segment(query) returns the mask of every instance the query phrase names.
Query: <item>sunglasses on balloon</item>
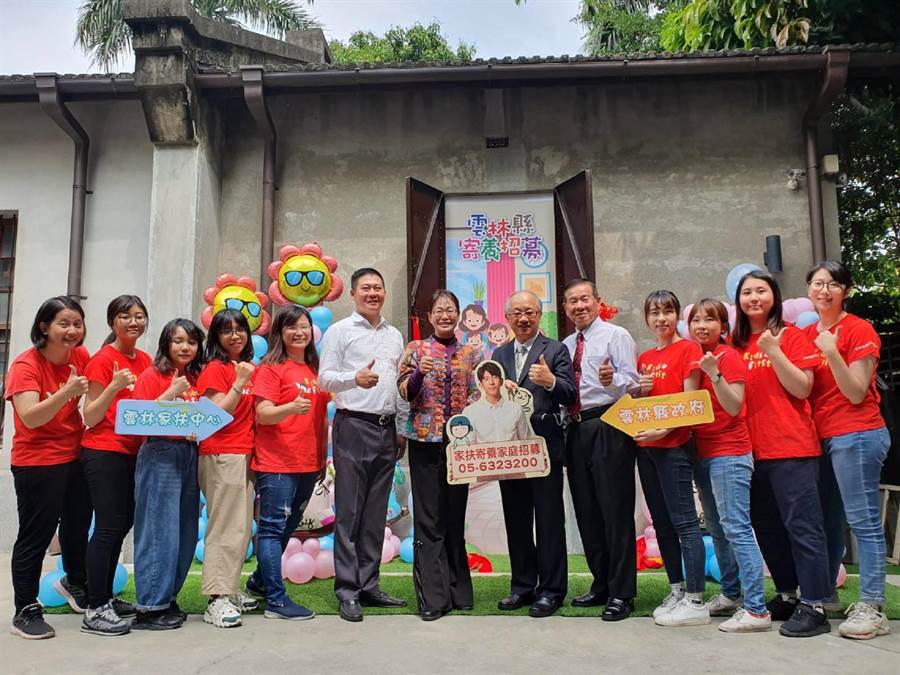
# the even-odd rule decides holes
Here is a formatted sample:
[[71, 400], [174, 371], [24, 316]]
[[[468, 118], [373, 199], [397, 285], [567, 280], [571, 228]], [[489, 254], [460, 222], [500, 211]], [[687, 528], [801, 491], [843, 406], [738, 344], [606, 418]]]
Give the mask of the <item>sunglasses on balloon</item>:
[[245, 307], [246, 307], [249, 314], [254, 317], [259, 317], [261, 312], [261, 307], [259, 303], [245, 301], [238, 298], [230, 298], [225, 300], [225, 308], [240, 311]]
[[318, 270], [314, 270], [310, 271], [290, 271], [286, 273], [284, 277], [287, 284], [292, 287], [300, 285], [305, 275], [308, 282], [312, 285], [317, 286], [322, 284], [325, 279], [325, 273]]

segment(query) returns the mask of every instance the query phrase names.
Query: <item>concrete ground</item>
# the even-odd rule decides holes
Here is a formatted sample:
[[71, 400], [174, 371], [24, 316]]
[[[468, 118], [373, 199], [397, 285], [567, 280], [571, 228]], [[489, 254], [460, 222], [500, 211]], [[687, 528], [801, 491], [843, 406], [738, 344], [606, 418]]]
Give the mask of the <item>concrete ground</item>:
[[[900, 621], [892, 621], [892, 634], [862, 643], [838, 637], [836, 620], [829, 635], [803, 640], [783, 639], [776, 631], [751, 635], [725, 635], [712, 626], [667, 629], [655, 626], [650, 618], [636, 618], [617, 623], [605, 623], [596, 618], [448, 617], [428, 624], [413, 616], [370, 616], [360, 624], [350, 624], [330, 615], [303, 622], [268, 620], [259, 615], [249, 616], [241, 628], [217, 629], [203, 623], [201, 616], [190, 616], [186, 625], [178, 630], [158, 633], [138, 631], [124, 637], [110, 638], [81, 634], [79, 615], [48, 615], [58, 637], [41, 641], [26, 641], [8, 634], [7, 624], [14, 611], [9, 582], [5, 578], [0, 589], [0, 671], [5, 675], [32, 673], [165, 673], [173, 675], [251, 673], [258, 675], [311, 671], [403, 675], [415, 673], [528, 673], [540, 671], [587, 674], [597, 672], [662, 673], [666, 672], [781, 673], [897, 673], [900, 662]], [[9, 555], [2, 555], [2, 569], [8, 570]]]

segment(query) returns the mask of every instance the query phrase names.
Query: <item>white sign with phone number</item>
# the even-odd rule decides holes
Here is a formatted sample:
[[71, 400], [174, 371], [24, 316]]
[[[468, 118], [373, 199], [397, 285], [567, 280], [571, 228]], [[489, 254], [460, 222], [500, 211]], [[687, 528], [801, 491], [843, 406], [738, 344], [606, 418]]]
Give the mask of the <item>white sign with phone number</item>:
[[461, 484], [500, 479], [541, 477], [549, 474], [551, 468], [544, 438], [533, 438], [520, 441], [495, 442], [453, 446], [448, 453], [448, 484]]

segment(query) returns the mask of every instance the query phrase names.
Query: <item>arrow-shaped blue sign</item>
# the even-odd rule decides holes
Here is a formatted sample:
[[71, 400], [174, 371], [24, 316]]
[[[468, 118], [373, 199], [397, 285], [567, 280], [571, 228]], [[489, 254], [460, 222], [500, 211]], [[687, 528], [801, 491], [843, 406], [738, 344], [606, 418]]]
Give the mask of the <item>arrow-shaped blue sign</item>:
[[189, 436], [194, 433], [198, 442], [204, 440], [231, 422], [233, 417], [206, 397], [202, 397], [198, 402], [141, 400], [122, 399], [117, 404], [115, 430], [117, 434], [147, 436]]

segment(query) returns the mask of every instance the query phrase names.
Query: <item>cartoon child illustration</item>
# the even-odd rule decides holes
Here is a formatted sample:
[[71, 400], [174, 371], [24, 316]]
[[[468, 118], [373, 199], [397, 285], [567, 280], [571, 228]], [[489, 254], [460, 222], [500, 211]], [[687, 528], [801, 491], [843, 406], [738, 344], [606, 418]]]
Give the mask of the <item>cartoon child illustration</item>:
[[506, 324], [496, 323], [490, 326], [487, 333], [489, 345], [492, 351], [505, 343], [509, 340], [509, 331]]
[[462, 445], [468, 445], [470, 442], [469, 438], [474, 429], [472, 424], [468, 417], [464, 415], [456, 415], [449, 420], [448, 429], [449, 435], [451, 439], [451, 447], [456, 447]]
[[485, 310], [482, 306], [475, 304], [469, 304], [461, 312], [461, 318], [458, 327], [464, 334], [469, 335], [483, 332], [490, 324]]

